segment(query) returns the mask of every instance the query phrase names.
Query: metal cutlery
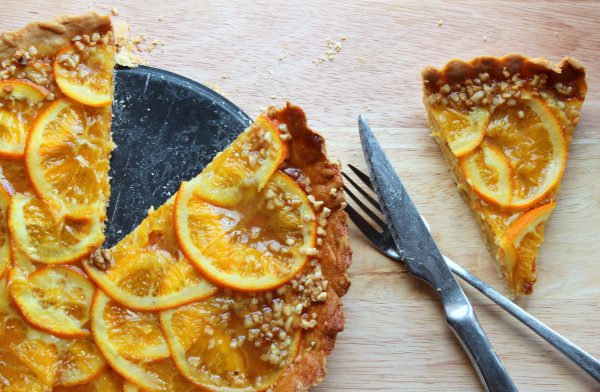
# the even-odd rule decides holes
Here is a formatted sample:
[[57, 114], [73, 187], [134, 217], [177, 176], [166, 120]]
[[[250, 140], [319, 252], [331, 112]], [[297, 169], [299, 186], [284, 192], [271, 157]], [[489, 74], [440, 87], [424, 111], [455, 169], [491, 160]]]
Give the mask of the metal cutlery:
[[360, 137], [366, 162], [369, 169], [374, 190], [378, 198], [392, 238], [400, 255], [410, 273], [430, 284], [435, 290], [442, 301], [447, 321], [470, 358], [481, 379], [486, 391], [517, 391], [515, 386], [484, 332], [469, 301], [454, 277], [424, 222], [378, 142], [364, 119], [360, 115], [359, 120]]

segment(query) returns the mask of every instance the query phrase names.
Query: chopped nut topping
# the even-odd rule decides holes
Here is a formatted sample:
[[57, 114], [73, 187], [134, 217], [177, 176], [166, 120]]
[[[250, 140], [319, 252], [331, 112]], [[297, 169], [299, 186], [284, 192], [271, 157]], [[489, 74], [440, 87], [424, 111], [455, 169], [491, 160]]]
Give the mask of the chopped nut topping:
[[105, 271], [109, 269], [113, 262], [113, 261], [108, 250], [104, 249], [96, 249], [90, 256], [88, 260], [88, 264], [97, 268], [103, 271]]

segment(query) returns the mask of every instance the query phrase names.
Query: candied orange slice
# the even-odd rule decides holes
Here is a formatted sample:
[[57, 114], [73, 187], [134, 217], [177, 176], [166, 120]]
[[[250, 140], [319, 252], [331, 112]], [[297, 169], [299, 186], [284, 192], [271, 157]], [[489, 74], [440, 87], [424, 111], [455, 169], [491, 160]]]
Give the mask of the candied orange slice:
[[53, 67], [56, 82], [63, 93], [72, 99], [89, 106], [100, 107], [108, 105], [112, 102], [113, 88], [114, 46], [99, 43], [94, 46], [86, 46], [81, 50], [72, 44], [60, 50], [56, 55]]
[[[198, 386], [211, 391], [262, 391], [275, 383], [286, 367], [294, 358], [298, 350], [301, 333], [298, 329], [294, 329], [289, 321], [287, 329], [285, 321], [287, 317], [300, 319], [297, 314], [284, 315], [282, 311], [284, 302], [279, 299], [274, 300], [270, 307], [265, 303], [259, 312], [251, 306], [252, 297], [241, 295], [231, 297], [223, 295], [216, 296], [174, 309], [161, 312], [160, 317], [161, 323], [171, 349], [174, 361], [181, 374]], [[263, 324], [270, 327], [264, 330], [259, 329]], [[270, 321], [263, 318], [270, 317]]]
[[109, 369], [104, 372], [96, 379], [89, 383], [81, 385], [69, 387], [58, 386], [53, 389], [54, 392], [120, 392], [124, 390], [123, 379], [113, 371]]
[[38, 118], [29, 135], [26, 148], [26, 166], [29, 177], [37, 195], [52, 206], [56, 210], [75, 217], [103, 216], [109, 193], [108, 176], [109, 157], [114, 145], [110, 139], [110, 115], [108, 111], [84, 107], [66, 99], [59, 99], [51, 104]]
[[116, 301], [132, 309], [139, 310], [158, 310], [170, 308], [211, 295], [217, 289], [202, 277], [190, 264], [180, 251], [175, 234], [173, 219], [173, 199], [171, 199], [157, 210], [152, 212], [138, 227], [117, 245], [109, 251], [112, 266], [105, 272], [85, 263], [84, 267], [91, 279]]
[[[98, 289], [94, 297], [91, 315], [93, 335], [101, 351], [114, 370], [137, 387], [145, 390], [156, 391], [179, 391], [192, 389], [192, 385], [183, 378], [177, 371], [171, 359], [167, 359], [155, 361], [135, 361], [125, 358], [120, 351], [125, 347], [118, 347], [111, 338], [111, 320], [117, 313], [126, 313], [127, 309], [121, 307]], [[132, 316], [122, 320], [121, 326], [132, 331], [136, 330], [141, 331], [147, 328], [147, 316], [143, 316], [139, 313], [133, 311]], [[136, 390], [132, 386], [128, 386], [125, 390]], [[135, 344], [140, 345], [144, 342], [140, 340]], [[159, 326], [152, 325], [153, 330]]]
[[482, 141], [485, 135], [484, 127], [489, 116], [489, 112], [479, 107], [475, 107], [467, 114], [461, 112], [453, 109], [445, 109], [444, 111], [432, 112], [434, 119], [440, 126], [450, 149], [455, 156], [460, 157], [467, 154], [475, 149]]
[[121, 306], [113, 302], [108, 304], [104, 310], [103, 316], [106, 327], [109, 340], [121, 356], [128, 360], [137, 361], [154, 361], [167, 358], [171, 355], [158, 323], [158, 317], [156, 313], [144, 312], [136, 312]]
[[74, 386], [88, 383], [97, 378], [106, 368], [106, 363], [94, 341], [89, 338], [77, 340], [62, 340], [57, 343], [59, 350], [58, 379], [57, 384], [65, 386]]
[[0, 279], [4, 274], [10, 261], [10, 248], [9, 233], [7, 224], [8, 218], [8, 209], [10, 202], [11, 197], [9, 193], [0, 185]]
[[53, 345], [38, 339], [28, 339], [27, 333], [30, 328], [10, 306], [8, 296], [7, 279], [5, 278], [0, 281], [0, 342], [0, 381], [0, 385], [10, 386], [10, 391], [49, 391], [56, 381], [56, 364], [58, 359], [57, 348]]
[[74, 262], [88, 255], [103, 242], [104, 238], [102, 231], [102, 225], [98, 217], [82, 218], [56, 217], [50, 207], [35, 195], [18, 193], [13, 195], [10, 203], [8, 224], [11, 238], [22, 252], [31, 260], [42, 263], [51, 264]]
[[276, 121], [260, 115], [252, 125], [245, 131], [228, 147], [217, 155], [201, 174], [192, 180], [195, 186], [203, 189], [203, 197], [214, 204], [226, 207], [235, 205], [243, 199], [248, 189], [261, 190], [285, 158], [287, 151], [287, 145], [281, 140]]
[[0, 346], [0, 363], [8, 365], [0, 367], [0, 376], [2, 380], [7, 380], [12, 390], [23, 391], [49, 391], [53, 385], [60, 385], [69, 386], [83, 384], [91, 381], [104, 371], [105, 362], [91, 339], [87, 338], [79, 340], [67, 340], [33, 329], [10, 306], [5, 279], [0, 284], [0, 338], [2, 342]]
[[226, 208], [215, 205], [204, 198], [204, 189], [196, 182], [183, 183], [176, 197], [175, 214], [175, 223], [178, 242], [185, 255], [206, 277], [220, 285], [241, 290], [267, 290], [282, 285], [294, 276], [306, 263], [309, 255], [316, 255], [315, 247], [317, 227], [315, 213], [305, 193], [296, 182], [282, 172], [276, 171], [260, 193], [248, 192], [243, 200], [234, 207]]
[[505, 258], [508, 271], [512, 277], [509, 281], [514, 282], [512, 289], [527, 294], [531, 293], [535, 281], [536, 261], [538, 250], [543, 241], [544, 235], [544, 226], [556, 204], [555, 202], [549, 202], [526, 212], [514, 221], [509, 227], [501, 244], [503, 253], [505, 251]]
[[501, 149], [494, 146], [489, 143], [483, 142], [480, 147], [465, 157], [461, 158], [461, 166], [466, 178], [467, 182], [481, 198], [491, 203], [501, 206], [507, 206], [511, 203], [513, 192], [513, 171], [510, 162]]
[[[24, 151], [28, 128], [26, 119], [21, 115], [9, 110], [4, 109], [0, 109], [0, 156], [9, 157], [19, 157], [23, 155]], [[48, 91], [41, 87], [36, 85], [29, 81], [18, 79], [0, 80], [0, 97], [9, 102], [14, 101], [21, 102], [25, 105], [33, 106], [42, 101], [46, 98]]]
[[87, 336], [89, 332], [85, 325], [89, 319], [89, 312], [95, 287], [82, 273], [71, 267], [46, 267], [37, 270], [25, 278], [11, 274], [10, 293], [25, 319], [38, 328], [59, 336], [76, 338]]
[[562, 177], [567, 162], [567, 144], [564, 136], [563, 127], [554, 113], [540, 97], [522, 93], [522, 97], [515, 106], [502, 105], [498, 107], [491, 116], [486, 127], [486, 136], [490, 142], [503, 150], [514, 170], [514, 188], [511, 207], [521, 209], [529, 207], [540, 201], [548, 192], [556, 187]]

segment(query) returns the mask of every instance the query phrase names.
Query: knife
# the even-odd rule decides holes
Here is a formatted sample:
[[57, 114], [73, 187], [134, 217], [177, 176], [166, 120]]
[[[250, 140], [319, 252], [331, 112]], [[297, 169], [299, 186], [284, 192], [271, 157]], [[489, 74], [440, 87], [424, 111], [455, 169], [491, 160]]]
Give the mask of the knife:
[[515, 386], [484, 332], [466, 296], [452, 274], [429, 231], [376, 138], [363, 117], [359, 116], [359, 128], [362, 147], [374, 189], [382, 208], [383, 213], [401, 257], [412, 275], [425, 281], [435, 289], [443, 304], [446, 320], [467, 353], [477, 372], [486, 391], [501, 392], [518, 391]]

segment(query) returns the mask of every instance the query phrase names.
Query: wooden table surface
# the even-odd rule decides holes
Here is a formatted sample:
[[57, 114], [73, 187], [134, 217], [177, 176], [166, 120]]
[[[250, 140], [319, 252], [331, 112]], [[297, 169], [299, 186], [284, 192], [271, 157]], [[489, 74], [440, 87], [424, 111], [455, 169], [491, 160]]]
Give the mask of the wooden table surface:
[[[166, 1], [162, 0], [97, 2], [58, 0], [1, 0], [5, 11], [0, 19], [0, 30], [14, 29], [31, 20], [93, 10], [105, 12], [116, 6], [120, 15], [113, 20], [128, 22], [134, 31], [161, 42], [152, 53], [144, 54], [150, 65], [173, 71], [214, 87], [253, 116], [267, 103], [282, 104], [286, 99], [305, 107], [311, 125], [327, 137], [329, 153], [343, 162], [363, 165], [355, 121], [359, 113], [366, 114], [423, 215], [428, 219], [441, 250], [495, 287], [502, 287], [495, 265], [482, 241], [470, 212], [456, 191], [434, 141], [429, 138], [421, 97], [420, 69], [429, 64], [442, 66], [449, 58], [515, 52], [557, 60], [566, 55], [574, 56], [587, 65], [589, 92], [572, 146], [559, 203], [550, 221], [540, 257], [539, 282], [533, 297], [518, 300], [519, 304], [593, 354], [600, 358], [600, 182], [597, 175], [600, 164], [600, 2], [586, 1], [555, 2], [534, 0], [524, 2], [468, 1], [347, 2], [339, 1], [290, 1], [275, 3], [251, 1]], [[344, 302], [348, 322], [329, 361], [329, 376], [315, 391], [476, 391], [482, 389], [472, 366], [444, 322], [440, 304], [430, 289], [407, 275], [405, 269], [375, 252], [356, 228], [352, 227], [354, 262], [350, 270], [352, 287]], [[521, 391], [598, 391], [599, 385], [534, 334], [470, 288], [466, 288], [483, 326]], [[325, 56], [328, 37], [343, 45], [333, 60], [315, 64], [317, 58]]]

